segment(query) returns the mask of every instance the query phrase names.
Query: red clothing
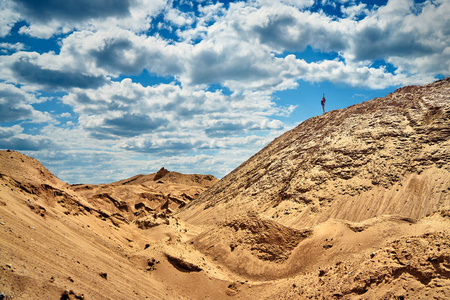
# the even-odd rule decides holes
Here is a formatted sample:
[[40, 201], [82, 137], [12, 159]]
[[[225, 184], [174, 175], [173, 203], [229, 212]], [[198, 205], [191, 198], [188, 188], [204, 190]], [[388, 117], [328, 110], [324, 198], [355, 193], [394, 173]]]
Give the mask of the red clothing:
[[326, 100], [323, 94], [323, 97], [321, 101], [321, 104], [323, 109], [323, 113], [325, 113], [325, 104]]

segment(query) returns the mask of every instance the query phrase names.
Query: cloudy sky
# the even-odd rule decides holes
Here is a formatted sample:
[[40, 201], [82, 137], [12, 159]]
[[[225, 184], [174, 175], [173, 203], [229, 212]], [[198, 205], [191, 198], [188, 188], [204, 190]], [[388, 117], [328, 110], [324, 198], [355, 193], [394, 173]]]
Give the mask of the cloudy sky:
[[0, 8], [0, 149], [14, 149], [36, 158], [61, 179], [70, 183], [105, 183], [141, 174], [153, 173], [163, 166], [174, 171], [224, 176], [276, 137], [307, 119], [322, 114], [320, 102], [323, 92], [327, 98], [326, 110], [342, 108], [388, 94], [400, 86], [414, 84], [425, 84], [450, 75], [450, 0], [413, 1], [409, 0], [372, 1], [346, 0], [264, 0], [230, 1], [206, 0], [193, 1], [137, 0], [1, 0]]

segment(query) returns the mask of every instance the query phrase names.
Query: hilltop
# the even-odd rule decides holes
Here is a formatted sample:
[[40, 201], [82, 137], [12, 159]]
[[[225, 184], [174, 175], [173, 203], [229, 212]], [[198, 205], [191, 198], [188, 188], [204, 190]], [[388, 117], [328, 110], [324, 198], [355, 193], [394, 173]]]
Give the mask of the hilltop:
[[70, 188], [79, 197], [86, 200], [89, 203], [101, 209], [103, 213], [109, 216], [112, 222], [116, 225], [126, 222], [134, 222], [143, 227], [151, 227], [166, 222], [165, 217], [170, 215], [194, 199], [204, 191], [215, 184], [218, 180], [213, 175], [184, 174], [169, 171], [162, 167], [158, 172], [146, 175], [137, 175], [130, 178], [108, 184], [95, 185], [83, 184], [72, 185]]

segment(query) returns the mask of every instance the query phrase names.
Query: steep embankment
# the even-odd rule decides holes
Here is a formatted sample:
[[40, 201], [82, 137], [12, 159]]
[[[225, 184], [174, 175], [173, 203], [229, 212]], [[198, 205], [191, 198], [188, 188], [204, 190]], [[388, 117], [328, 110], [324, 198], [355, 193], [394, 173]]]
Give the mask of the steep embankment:
[[438, 210], [450, 207], [449, 173], [450, 151], [450, 80], [446, 79], [424, 86], [411, 86], [399, 89], [384, 98], [379, 98], [309, 119], [294, 129], [282, 135], [227, 176], [185, 209], [180, 215], [183, 219], [196, 224], [210, 225], [245, 210], [253, 210], [284, 225], [299, 228], [315, 225], [332, 218], [358, 222], [383, 215], [398, 215], [409, 218], [419, 219]]
[[231, 272], [253, 280], [275, 280], [266, 291], [268, 298], [302, 299], [307, 298], [339, 299], [343, 297], [378, 299], [414, 299], [424, 295], [429, 298], [444, 299], [450, 297], [450, 250], [448, 242], [450, 219], [450, 78], [424, 86], [412, 86], [399, 89], [390, 95], [312, 118], [279, 137], [183, 209], [178, 215], [183, 220], [206, 229], [190, 241], [194, 247]]

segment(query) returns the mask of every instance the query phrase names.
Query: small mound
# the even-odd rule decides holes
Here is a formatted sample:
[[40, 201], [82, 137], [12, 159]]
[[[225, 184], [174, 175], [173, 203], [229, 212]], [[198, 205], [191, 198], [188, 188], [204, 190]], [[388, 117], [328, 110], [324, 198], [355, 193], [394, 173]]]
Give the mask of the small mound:
[[260, 218], [255, 212], [248, 212], [247, 214], [234, 219], [226, 220], [218, 225], [217, 229], [210, 230], [203, 233], [194, 238], [191, 242], [198, 250], [211, 257], [237, 273], [258, 276], [262, 274], [267, 274], [266, 267], [271, 268], [282, 265], [290, 256], [292, 251], [300, 242], [311, 234], [313, 230], [298, 230], [286, 227], [272, 220]]
[[224, 221], [221, 226], [223, 231], [228, 231], [232, 230], [233, 241], [230, 242], [230, 250], [233, 251], [238, 247], [250, 249], [253, 255], [262, 260], [270, 261], [278, 263], [282, 263], [288, 259], [292, 250], [296, 247], [301, 240], [309, 236], [312, 231], [308, 230], [301, 231], [286, 227], [271, 220], [259, 218], [257, 214], [253, 212], [249, 212], [247, 216], [245, 217]]

